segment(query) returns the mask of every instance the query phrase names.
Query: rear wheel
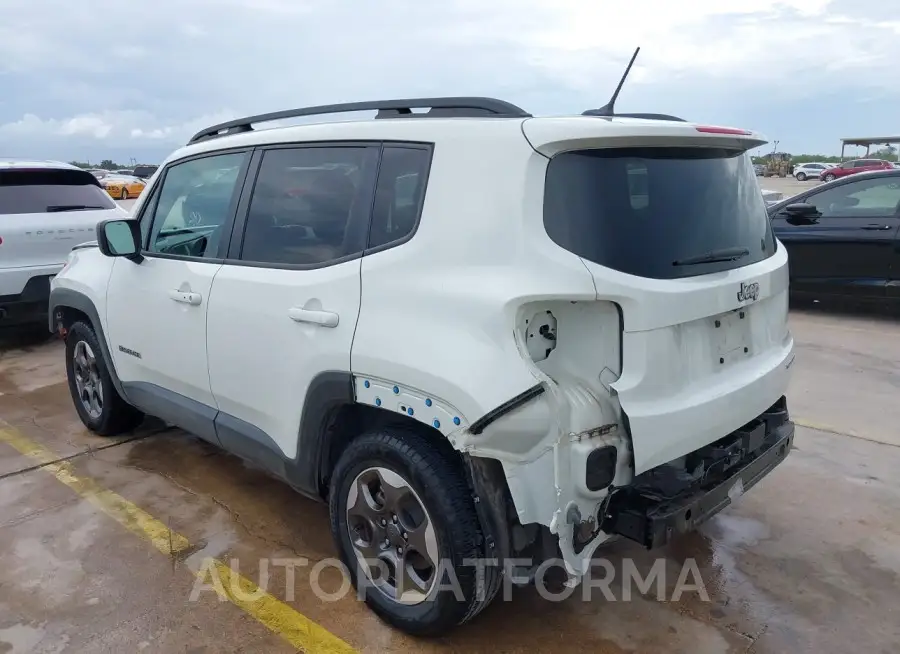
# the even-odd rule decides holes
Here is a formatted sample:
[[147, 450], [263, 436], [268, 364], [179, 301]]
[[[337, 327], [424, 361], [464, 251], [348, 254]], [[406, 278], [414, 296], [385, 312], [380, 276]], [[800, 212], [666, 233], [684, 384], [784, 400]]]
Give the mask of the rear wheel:
[[120, 199], [122, 200], [126, 200], [129, 198], [129, 194], [127, 188], [123, 188], [120, 195]]
[[98, 340], [91, 326], [84, 322], [76, 322], [68, 331], [66, 342], [66, 367], [69, 389], [77, 412], [84, 425], [93, 432], [105, 436], [112, 436], [131, 430], [139, 424], [143, 417], [141, 413], [126, 403], [118, 394], [113, 383]]
[[333, 537], [355, 587], [362, 590], [367, 605], [386, 622], [410, 634], [436, 636], [471, 618], [493, 598], [476, 581], [481, 536], [472, 496], [452, 449], [440, 447], [419, 433], [401, 428], [389, 428], [362, 435], [347, 447], [333, 472], [330, 491], [330, 509]]
[[805, 173], [801, 172], [800, 172], [796, 174], [796, 179], [801, 182], [806, 181], [807, 177]]

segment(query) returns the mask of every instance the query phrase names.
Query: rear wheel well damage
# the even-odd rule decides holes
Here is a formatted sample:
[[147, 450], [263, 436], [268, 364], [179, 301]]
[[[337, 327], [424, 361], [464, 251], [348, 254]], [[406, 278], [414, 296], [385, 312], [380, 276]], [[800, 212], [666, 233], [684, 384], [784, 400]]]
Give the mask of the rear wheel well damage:
[[[327, 417], [321, 435], [322, 443], [318, 474], [319, 496], [326, 500], [333, 470], [343, 452], [356, 438], [370, 431], [393, 427], [414, 432], [429, 441], [463, 473], [470, 487], [482, 532], [484, 556], [499, 562], [514, 556], [528, 555], [536, 544], [545, 547], [554, 541], [547, 528], [537, 524], [520, 525], [502, 464], [497, 459], [473, 456], [457, 451], [441, 432], [413, 418], [388, 410], [348, 401], [334, 408]], [[558, 550], [554, 550], [542, 558], [558, 556]], [[546, 538], [542, 537], [541, 531], [546, 532]]]
[[426, 438], [440, 449], [448, 457], [463, 465], [463, 457], [440, 432], [411, 417], [395, 412], [358, 403], [351, 399], [332, 408], [328, 416], [324, 419], [320, 437], [323, 441], [319, 456], [318, 485], [320, 494], [324, 499], [330, 482], [330, 477], [341, 455], [351, 442], [366, 432], [391, 427], [399, 427], [406, 430], [412, 430]]

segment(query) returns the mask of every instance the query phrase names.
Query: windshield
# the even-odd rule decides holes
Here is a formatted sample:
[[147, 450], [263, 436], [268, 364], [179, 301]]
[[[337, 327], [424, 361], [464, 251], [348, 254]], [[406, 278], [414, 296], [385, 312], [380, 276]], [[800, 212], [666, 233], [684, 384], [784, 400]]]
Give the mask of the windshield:
[[749, 156], [736, 151], [717, 148], [687, 148], [653, 147], [580, 150], [556, 155], [548, 165], [545, 190], [544, 221], [546, 232], [558, 245], [590, 261], [621, 272], [650, 278], [665, 279], [693, 276], [740, 267], [763, 260], [775, 252], [775, 244], [764, 202]]

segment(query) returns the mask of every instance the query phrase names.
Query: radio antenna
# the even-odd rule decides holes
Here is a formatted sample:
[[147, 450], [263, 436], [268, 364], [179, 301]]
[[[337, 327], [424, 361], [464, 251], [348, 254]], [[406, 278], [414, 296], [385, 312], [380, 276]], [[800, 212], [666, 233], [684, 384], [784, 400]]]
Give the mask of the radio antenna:
[[602, 116], [611, 117], [615, 116], [614, 105], [626, 79], [627, 78], [641, 48], [637, 47], [614, 92], [608, 103], [604, 106], [598, 109], [585, 110], [582, 115], [589, 116]]

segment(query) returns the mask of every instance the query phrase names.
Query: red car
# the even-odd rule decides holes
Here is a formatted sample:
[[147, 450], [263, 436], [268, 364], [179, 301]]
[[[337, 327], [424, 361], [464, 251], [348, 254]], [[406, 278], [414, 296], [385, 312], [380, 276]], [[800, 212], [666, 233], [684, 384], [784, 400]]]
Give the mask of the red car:
[[890, 170], [894, 168], [892, 163], [887, 161], [875, 159], [861, 159], [844, 162], [834, 167], [827, 169], [820, 174], [820, 179], [827, 182], [843, 177], [857, 173], [879, 170]]

